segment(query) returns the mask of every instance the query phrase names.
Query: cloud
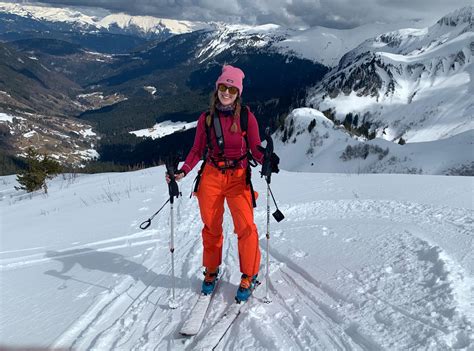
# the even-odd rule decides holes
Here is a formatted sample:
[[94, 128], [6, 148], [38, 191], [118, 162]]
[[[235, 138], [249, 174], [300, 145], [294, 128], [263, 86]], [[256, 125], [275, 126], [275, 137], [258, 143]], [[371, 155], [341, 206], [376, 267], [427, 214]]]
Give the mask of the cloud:
[[273, 23], [293, 27], [311, 27], [316, 25], [334, 28], [351, 28], [362, 24], [380, 21], [389, 22], [404, 19], [421, 18], [436, 21], [444, 15], [458, 8], [472, 4], [472, 0], [363, 0], [359, 1], [349, 0], [133, 0], [42, 0], [44, 4], [56, 5], [100, 7], [115, 12], [124, 12], [134, 15], [148, 15], [165, 18], [181, 19], [197, 21], [219, 21], [237, 23], [258, 24]]

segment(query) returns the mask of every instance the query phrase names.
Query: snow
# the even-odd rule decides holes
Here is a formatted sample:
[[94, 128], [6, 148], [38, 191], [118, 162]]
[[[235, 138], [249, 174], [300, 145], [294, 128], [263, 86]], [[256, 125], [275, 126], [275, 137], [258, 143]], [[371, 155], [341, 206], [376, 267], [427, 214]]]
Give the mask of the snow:
[[158, 18], [149, 16], [133, 16], [123, 13], [110, 13], [106, 11], [99, 11], [88, 8], [57, 8], [0, 2], [0, 12], [14, 13], [18, 15], [56, 22], [65, 22], [87, 27], [110, 30], [115, 27], [123, 29], [138, 29], [145, 34], [168, 31], [172, 34], [181, 34], [199, 30], [217, 30], [217, 35], [197, 56], [202, 62], [209, 60], [235, 44], [237, 49], [244, 46], [263, 47], [269, 44], [274, 49], [284, 54], [294, 55], [320, 63], [330, 67], [336, 66], [340, 58], [348, 51], [353, 49], [363, 41], [388, 31], [409, 27], [417, 29], [427, 25], [425, 20], [407, 20], [388, 23], [382, 23], [368, 24], [351, 29], [343, 30], [321, 27], [303, 29], [286, 28], [282, 26], [270, 23], [259, 25], [232, 24], [220, 22], [212, 22], [208, 23]]
[[[343, 121], [348, 113], [357, 114], [360, 121], [364, 120], [371, 123], [379, 136], [394, 142], [401, 137], [409, 143], [427, 142], [450, 138], [474, 129], [473, 113], [474, 99], [474, 66], [471, 46], [474, 39], [474, 34], [468, 22], [454, 21], [459, 24], [455, 26], [445, 26], [438, 23], [420, 30], [404, 29], [385, 33], [363, 43], [346, 54], [339, 64], [338, 68], [332, 70], [317, 87], [308, 93], [307, 104], [322, 111], [330, 109], [334, 112], [338, 120]], [[354, 84], [344, 87], [344, 91], [328, 96], [328, 90], [345, 85], [353, 73], [362, 70], [361, 76], [373, 74], [372, 81], [366, 84], [376, 92], [368, 94], [361, 89], [356, 92]], [[375, 63], [375, 73], [366, 68], [373, 59]], [[379, 78], [381, 86], [374, 84], [374, 78]], [[463, 13], [454, 12], [462, 18], [469, 18]], [[391, 132], [382, 134], [384, 128]], [[465, 12], [474, 11], [468, 8]], [[348, 88], [353, 90], [347, 94]]]
[[79, 98], [99, 97], [102, 101], [104, 98], [103, 92], [92, 92], [94, 93], [80, 94], [76, 96]]
[[29, 132], [23, 134], [23, 137], [28, 138], [30, 138], [36, 135], [37, 133], [37, 132], [33, 130]]
[[155, 95], [157, 91], [156, 87], [152, 86], [144, 86], [144, 90], [145, 90], [151, 94], [151, 95]]
[[75, 151], [74, 154], [82, 155], [81, 156], [81, 157], [83, 160], [87, 160], [98, 159], [100, 156], [98, 152], [94, 149], [86, 149], [88, 150]]
[[355, 48], [363, 41], [390, 30], [400, 29], [408, 25], [415, 27], [422, 27], [427, 23], [423, 21], [399, 21], [401, 22], [369, 24], [346, 30], [341, 30], [317, 26], [306, 30], [288, 28], [274, 24], [255, 26], [237, 24], [215, 23], [216, 32], [211, 41], [204, 46], [197, 56], [203, 62], [211, 59], [224, 51], [234, 47], [238, 50], [244, 47], [264, 47], [268, 45], [271, 49], [286, 55], [293, 55], [332, 67], [336, 66], [341, 57], [348, 51]]
[[[259, 194], [255, 216], [262, 247], [261, 285], [216, 349], [252, 349], [270, 350], [309, 349], [473, 349], [474, 297], [473, 178], [421, 175], [318, 173], [290, 172], [282, 170], [272, 178], [272, 189], [286, 220], [270, 223], [270, 304], [265, 304], [266, 183], [254, 173], [253, 182]], [[197, 168], [179, 184], [184, 195], [175, 204], [175, 256], [177, 309], [171, 310], [168, 305], [172, 283], [169, 244], [169, 206], [155, 217], [150, 228], [142, 232], [137, 226], [166, 201], [168, 192], [162, 166], [134, 172], [87, 175], [66, 173], [50, 181], [48, 196], [37, 193], [30, 195], [14, 190], [15, 176], [0, 176], [0, 210], [2, 214], [2, 238], [0, 252], [0, 268], [2, 279], [0, 329], [2, 346], [113, 350], [118, 349], [193, 349], [233, 300], [240, 277], [236, 239], [229, 212], [225, 212], [223, 263], [225, 270], [200, 334], [193, 338], [180, 337], [179, 330], [197, 298], [201, 279], [201, 222], [196, 199], [188, 197]]]
[[64, 22], [79, 25], [85, 27], [94, 27], [100, 29], [109, 29], [116, 26], [122, 29], [126, 29], [133, 27], [140, 29], [144, 33], [160, 33], [165, 29], [174, 34], [181, 34], [210, 27], [202, 22], [195, 22], [158, 18], [147, 16], [133, 16], [122, 13], [111, 14], [107, 11], [100, 10], [89, 8], [57, 7], [0, 2], [0, 12], [12, 13], [20, 16], [53, 22]]
[[29, 17], [50, 21], [54, 22], [58, 21], [62, 22], [77, 23], [81, 23], [89, 25], [94, 25], [97, 20], [97, 16], [90, 16], [73, 9], [64, 7], [58, 8], [46, 6], [31, 5], [14, 3], [0, 2], [0, 12], [12, 13], [20, 16]]
[[79, 132], [83, 137], [87, 137], [94, 136], [98, 135], [96, 133], [92, 131], [92, 128], [86, 128], [88, 129], [80, 130]]
[[[275, 134], [274, 146], [277, 153], [281, 158], [281, 165], [284, 169], [311, 172], [370, 173], [396, 173], [451, 174], [452, 170], [465, 167], [472, 168], [474, 164], [474, 154], [471, 149], [474, 138], [474, 129], [461, 132], [452, 137], [428, 142], [409, 143], [403, 146], [385, 140], [380, 137], [367, 142], [352, 137], [343, 127], [336, 126], [319, 111], [311, 108], [300, 108], [292, 111], [285, 123], [285, 128], [288, 132], [292, 123], [293, 133], [287, 142], [283, 142], [284, 132], [278, 130]], [[348, 145], [360, 151], [365, 147], [371, 149], [366, 158], [359, 151], [359, 157], [354, 150], [352, 156], [345, 160], [341, 158]], [[445, 124], [433, 125], [432, 130], [441, 134], [448, 128]], [[310, 133], [308, 128], [313, 119], [316, 124], [314, 128]], [[395, 132], [387, 128], [387, 134], [391, 135]], [[293, 155], [303, 155], [298, 158]]]
[[160, 32], [159, 28], [166, 28], [173, 34], [182, 34], [205, 28], [208, 28], [204, 23], [198, 22], [183, 21], [157, 18], [149, 16], [132, 16], [122, 13], [108, 15], [97, 23], [100, 27], [110, 28], [111, 26], [116, 25], [120, 28], [124, 29], [133, 26], [140, 28], [146, 33], [153, 32]]
[[0, 113], [0, 122], [6, 122], [13, 123], [13, 118], [15, 118], [14, 116], [8, 115], [4, 113]]
[[131, 131], [130, 134], [134, 134], [138, 137], [149, 137], [153, 139], [157, 139], [172, 134], [176, 132], [183, 131], [189, 129], [195, 128], [198, 122], [179, 122], [165, 121], [155, 124], [153, 127], [145, 129], [135, 131]]
[[[427, 23], [424, 21], [399, 21], [401, 22], [367, 24], [350, 29], [342, 29], [327, 28], [318, 26], [302, 31], [296, 32], [283, 41], [275, 44], [275, 47], [280, 48], [283, 52], [287, 51], [295, 53], [301, 57], [317, 62], [321, 63], [329, 67], [333, 67], [337, 65], [342, 56], [347, 52], [355, 48], [364, 41], [388, 31], [403, 28], [407, 26], [416, 26], [421, 28]], [[412, 29], [415, 30], [424, 30], [422, 29]]]

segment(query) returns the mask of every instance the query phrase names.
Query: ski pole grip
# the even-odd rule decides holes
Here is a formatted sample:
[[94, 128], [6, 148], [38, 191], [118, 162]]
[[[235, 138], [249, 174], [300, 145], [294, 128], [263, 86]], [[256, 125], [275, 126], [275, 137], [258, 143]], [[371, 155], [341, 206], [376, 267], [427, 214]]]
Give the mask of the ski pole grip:
[[179, 159], [174, 157], [170, 156], [167, 161], [166, 164], [167, 173], [168, 173], [170, 180], [169, 184], [168, 184], [170, 200], [172, 204], [174, 201], [174, 197], [178, 198], [180, 194], [179, 192], [179, 188], [176, 181], [175, 177], [175, 173], [177, 169], [179, 161]]
[[269, 127], [267, 127], [265, 131], [265, 133], [266, 147], [261, 149], [264, 155], [264, 161], [262, 165], [262, 169], [261, 173], [262, 177], [265, 177], [267, 183], [270, 184], [271, 182], [271, 175], [272, 171], [271, 162], [271, 158], [273, 151], [273, 140], [272, 140]]

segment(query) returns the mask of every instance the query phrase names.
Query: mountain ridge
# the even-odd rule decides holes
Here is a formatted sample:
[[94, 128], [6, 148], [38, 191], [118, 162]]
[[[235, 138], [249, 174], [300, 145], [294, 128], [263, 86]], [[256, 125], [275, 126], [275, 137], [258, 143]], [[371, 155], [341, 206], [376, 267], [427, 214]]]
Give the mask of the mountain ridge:
[[[408, 29], [390, 32], [366, 41], [342, 57], [337, 67], [327, 74], [321, 83], [308, 92], [307, 105], [323, 111], [330, 111], [340, 123], [346, 122], [347, 114], [358, 115], [359, 125], [352, 125], [355, 129], [363, 123], [370, 123], [372, 131], [379, 137], [396, 142], [401, 138], [408, 142], [430, 141], [448, 137], [474, 128], [473, 122], [465, 118], [474, 115], [473, 78], [474, 35], [472, 29], [472, 15], [473, 7], [467, 7], [444, 17], [428, 28], [416, 30]], [[444, 131], [438, 126], [445, 125]]]

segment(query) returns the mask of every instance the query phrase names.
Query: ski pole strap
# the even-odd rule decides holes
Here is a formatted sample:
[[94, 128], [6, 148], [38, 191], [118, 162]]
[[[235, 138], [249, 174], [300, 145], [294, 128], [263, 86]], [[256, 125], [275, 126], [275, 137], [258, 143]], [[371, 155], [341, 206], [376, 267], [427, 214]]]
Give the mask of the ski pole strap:
[[198, 173], [194, 180], [193, 185], [193, 189], [190, 195], [190, 199], [192, 197], [193, 193], [195, 193], [198, 191], [199, 185], [202, 175], [206, 162], [206, 160], [203, 160], [202, 164]]
[[250, 187], [252, 202], [253, 208], [256, 208], [257, 206], [256, 202], [254, 189], [252, 184], [250, 181]]
[[139, 227], [143, 230], [147, 229], [151, 224], [151, 222], [156, 215], [161, 211], [170, 200], [169, 198], [161, 207], [158, 211], [153, 214], [149, 219], [141, 223]]
[[252, 202], [253, 208], [255, 208], [257, 207], [254, 189], [253, 186], [251, 179], [251, 168], [249, 163], [247, 164], [246, 173], [246, 184], [249, 185], [250, 189]]

